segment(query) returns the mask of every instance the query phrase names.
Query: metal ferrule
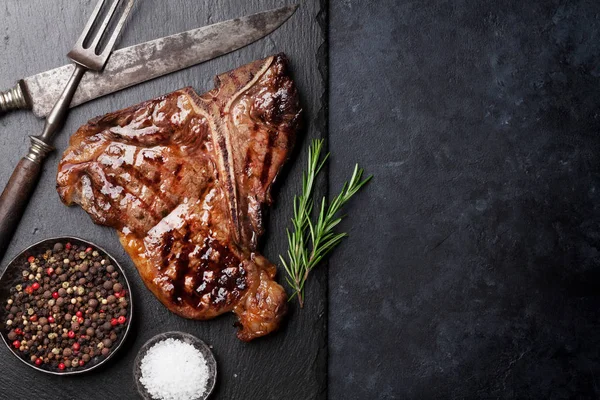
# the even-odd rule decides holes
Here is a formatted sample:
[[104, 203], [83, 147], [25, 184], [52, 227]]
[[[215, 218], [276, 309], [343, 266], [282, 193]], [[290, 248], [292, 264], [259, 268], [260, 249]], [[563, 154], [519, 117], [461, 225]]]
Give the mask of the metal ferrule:
[[49, 145], [38, 138], [30, 135], [31, 142], [31, 146], [28, 153], [25, 157], [32, 162], [40, 164], [47, 154], [54, 150], [54, 147]]
[[0, 90], [0, 113], [1, 113], [16, 109], [25, 109], [29, 108], [27, 100], [23, 91], [20, 82], [15, 87], [6, 91], [2, 92]]

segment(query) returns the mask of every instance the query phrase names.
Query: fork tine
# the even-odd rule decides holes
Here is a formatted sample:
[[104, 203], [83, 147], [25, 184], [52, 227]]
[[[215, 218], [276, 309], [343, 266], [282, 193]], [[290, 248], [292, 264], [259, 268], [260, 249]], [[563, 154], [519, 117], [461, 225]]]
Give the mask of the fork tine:
[[97, 51], [98, 46], [100, 42], [105, 35], [109, 24], [121, 0], [114, 0], [104, 20], [98, 30], [95, 38], [90, 46], [90, 49]]
[[91, 16], [87, 22], [82, 33], [76, 43], [76, 45], [82, 48], [85, 41], [89, 35], [92, 28], [97, 19], [100, 12], [106, 0], [99, 0]]
[[[111, 21], [115, 19], [115, 15], [119, 13], [117, 10], [119, 5], [122, 4], [122, 0], [113, 0], [107, 15], [102, 23], [98, 32], [93, 39], [92, 45], [84, 48], [83, 45], [88, 38], [91, 27], [97, 22], [99, 13], [106, 0], [100, 0], [85, 28], [84, 32], [76, 44], [67, 55], [70, 58], [76, 63], [81, 65], [90, 70], [101, 71], [106, 63], [129, 14], [133, 7], [134, 0], [128, 0], [126, 5], [121, 12], [121, 15], [110, 36], [107, 36], [110, 30]], [[106, 38], [108, 38], [104, 49], [101, 54], [97, 54], [100, 43]]]
[[104, 51], [99, 55], [106, 60], [110, 54], [123, 27], [129, 14], [133, 7], [134, 0], [129, 0], [109, 40], [106, 45]]

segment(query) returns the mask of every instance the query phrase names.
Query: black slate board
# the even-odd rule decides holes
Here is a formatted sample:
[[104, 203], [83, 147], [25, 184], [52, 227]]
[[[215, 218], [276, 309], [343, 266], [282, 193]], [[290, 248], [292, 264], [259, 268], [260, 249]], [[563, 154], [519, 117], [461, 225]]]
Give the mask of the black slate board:
[[330, 330], [329, 386], [331, 399], [497, 400], [600, 399], [600, 188], [600, 2], [592, 0], [516, 0], [486, 1], [340, 0], [331, 2], [331, 80], [330, 181], [332, 190], [339, 188], [356, 160], [375, 176], [370, 186], [353, 201], [343, 226], [351, 235], [330, 261]]
[[[326, 276], [324, 270], [315, 273], [307, 292], [308, 303], [302, 311], [293, 302], [288, 320], [281, 332], [250, 344], [241, 343], [235, 336], [234, 316], [224, 316], [209, 322], [187, 321], [169, 312], [147, 291], [111, 229], [95, 226], [81, 209], [63, 207], [55, 191], [55, 176], [59, 151], [46, 162], [42, 178], [3, 264], [28, 244], [50, 236], [75, 235], [94, 241], [111, 252], [128, 271], [136, 304], [136, 316], [131, 340], [109, 366], [88, 376], [72, 378], [50, 377], [35, 372], [19, 362], [4, 347], [0, 346], [0, 398], [84, 399], [131, 399], [137, 396], [133, 379], [133, 361], [140, 346], [154, 334], [171, 330], [180, 330], [194, 334], [212, 346], [219, 365], [219, 382], [213, 399], [307, 399], [324, 398], [326, 394], [327, 319]], [[327, 65], [324, 24], [326, 14], [323, 0], [306, 0], [291, 19], [272, 35], [237, 52], [81, 106], [72, 112], [68, 122], [55, 144], [59, 150], [64, 149], [70, 134], [92, 117], [125, 107], [189, 85], [201, 92], [212, 89], [214, 75], [278, 52], [284, 52], [289, 56], [306, 114], [306, 130], [299, 138], [297, 151], [279, 180], [276, 204], [271, 213], [264, 243], [264, 254], [273, 261], [286, 249], [285, 228], [288, 224], [294, 194], [299, 190], [308, 139], [325, 136], [325, 94]], [[10, 88], [16, 80], [67, 63], [65, 55], [78, 36], [96, 1], [46, 0], [5, 0], [0, 7], [0, 87]], [[120, 42], [121, 47], [294, 2], [269, 0], [238, 1], [234, 0], [205, 1], [193, 0], [139, 0]], [[4, 184], [21, 156], [26, 153], [29, 143], [27, 135], [40, 133], [43, 123], [28, 112], [20, 112], [0, 118], [0, 184]], [[319, 194], [325, 194], [326, 183], [322, 181]]]

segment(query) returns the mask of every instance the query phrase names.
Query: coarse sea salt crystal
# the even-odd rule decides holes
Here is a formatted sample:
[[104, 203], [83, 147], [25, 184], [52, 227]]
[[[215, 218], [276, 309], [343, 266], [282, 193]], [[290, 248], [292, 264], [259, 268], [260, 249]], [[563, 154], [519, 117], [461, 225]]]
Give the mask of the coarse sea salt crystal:
[[152, 397], [157, 400], [194, 400], [199, 398], [205, 393], [209, 375], [209, 370], [205, 359], [201, 352], [192, 345], [176, 339], [168, 338], [153, 345], [147, 352], [140, 363], [141, 374], [140, 381]]

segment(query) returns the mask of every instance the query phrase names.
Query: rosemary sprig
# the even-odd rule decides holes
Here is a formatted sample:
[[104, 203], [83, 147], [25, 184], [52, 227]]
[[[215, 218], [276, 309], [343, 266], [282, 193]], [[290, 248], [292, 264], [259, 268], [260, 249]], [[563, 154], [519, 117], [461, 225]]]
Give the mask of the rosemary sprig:
[[321, 155], [324, 140], [320, 140], [313, 140], [309, 148], [307, 171], [303, 172], [302, 193], [294, 198], [294, 206], [292, 222], [292, 229], [287, 229], [288, 244], [287, 261], [280, 255], [280, 259], [288, 275], [286, 279], [293, 291], [290, 301], [297, 296], [301, 308], [304, 304], [304, 289], [309, 273], [348, 235], [344, 232], [336, 233], [335, 228], [341, 221], [344, 216], [336, 216], [342, 208], [372, 177], [362, 179], [364, 171], [356, 164], [350, 181], [345, 183], [340, 193], [328, 205], [325, 197], [321, 200], [319, 215], [314, 223], [311, 219], [314, 203], [312, 199], [316, 177], [322, 169], [330, 154]]

